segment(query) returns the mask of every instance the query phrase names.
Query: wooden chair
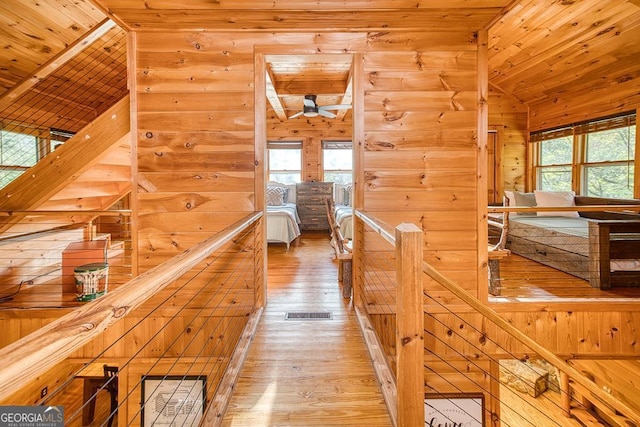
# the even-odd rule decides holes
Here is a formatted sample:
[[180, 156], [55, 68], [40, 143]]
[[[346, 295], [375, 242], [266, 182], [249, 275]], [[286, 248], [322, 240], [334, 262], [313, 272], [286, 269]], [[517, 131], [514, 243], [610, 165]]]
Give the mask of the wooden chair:
[[[511, 254], [510, 250], [505, 248], [508, 234], [509, 216], [509, 212], [503, 212], [501, 220], [492, 219], [490, 216], [487, 221], [489, 226], [500, 230], [499, 238], [496, 244], [488, 244], [488, 254], [489, 294], [496, 296], [500, 295], [500, 268], [499, 261]], [[503, 202], [504, 207], [508, 207], [509, 203], [508, 199], [504, 197]]]
[[325, 198], [325, 205], [332, 238], [332, 247], [334, 248], [336, 257], [339, 263], [338, 279], [343, 284], [343, 298], [351, 298], [352, 288], [352, 249], [350, 245], [350, 241], [343, 236], [337, 223], [335, 216], [335, 206], [332, 198]]
[[109, 366], [105, 364], [103, 367], [104, 371], [104, 388], [109, 392], [110, 396], [110, 410], [108, 422], [108, 427], [112, 427], [113, 419], [117, 416], [118, 404], [118, 367], [114, 366]]

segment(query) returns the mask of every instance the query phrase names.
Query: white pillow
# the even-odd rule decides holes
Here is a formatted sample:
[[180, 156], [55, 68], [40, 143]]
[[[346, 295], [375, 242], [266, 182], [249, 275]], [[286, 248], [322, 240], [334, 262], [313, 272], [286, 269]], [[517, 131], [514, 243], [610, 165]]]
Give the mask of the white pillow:
[[267, 206], [282, 206], [285, 202], [285, 198], [286, 188], [282, 187], [272, 186], [268, 186], [266, 193], [266, 202]]
[[[575, 193], [572, 191], [550, 191], [534, 190], [537, 207], [566, 207], [575, 206]], [[538, 216], [556, 216], [579, 217], [578, 212], [574, 211], [545, 211], [547, 212], [540, 211], [536, 212]]]

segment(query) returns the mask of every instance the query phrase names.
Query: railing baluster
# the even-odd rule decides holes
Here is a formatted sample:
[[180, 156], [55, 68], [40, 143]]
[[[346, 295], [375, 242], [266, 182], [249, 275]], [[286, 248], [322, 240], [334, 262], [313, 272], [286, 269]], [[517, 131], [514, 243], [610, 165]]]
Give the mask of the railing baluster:
[[397, 324], [396, 339], [397, 356], [398, 412], [398, 426], [416, 426], [424, 422], [424, 374], [423, 361], [424, 335], [422, 297], [423, 293], [422, 284], [422, 246], [423, 236], [422, 231], [415, 224], [400, 224], [396, 229]]

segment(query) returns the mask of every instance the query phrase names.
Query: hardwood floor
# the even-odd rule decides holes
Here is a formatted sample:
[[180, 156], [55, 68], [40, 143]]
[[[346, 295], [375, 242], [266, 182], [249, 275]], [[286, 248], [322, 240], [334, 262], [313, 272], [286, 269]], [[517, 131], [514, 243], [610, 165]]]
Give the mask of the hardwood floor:
[[574, 301], [600, 299], [635, 299], [640, 298], [640, 287], [620, 287], [604, 290], [591, 287], [587, 281], [520, 256], [513, 254], [500, 260], [500, 283], [501, 295], [496, 299], [511, 301], [523, 299], [542, 301], [555, 301], [570, 300]]
[[[333, 250], [329, 244], [329, 236], [325, 233], [304, 233], [286, 253], [283, 245], [269, 245], [268, 272], [268, 304], [249, 352], [223, 422], [224, 426], [378, 426], [392, 426], [371, 362], [349, 301], [342, 298], [337, 279], [337, 262], [333, 260]], [[285, 320], [286, 312], [331, 312], [332, 320]]]
[[[63, 293], [61, 282], [61, 271], [58, 269], [45, 276], [39, 278], [38, 283], [30, 286], [27, 285], [20, 288], [16, 285], [14, 289], [7, 290], [6, 294], [0, 295], [0, 301], [2, 296], [7, 295], [18, 290], [19, 292], [12, 297], [0, 302], [0, 310], [9, 309], [22, 309], [27, 308], [31, 309], [62, 308], [70, 308], [79, 307], [86, 303], [76, 301], [76, 295], [72, 293]], [[129, 253], [125, 254], [121, 249], [110, 250], [108, 261], [109, 265], [108, 282], [107, 291], [115, 289], [132, 279], [131, 268], [131, 256]]]
[[[515, 391], [504, 385], [500, 385], [500, 392], [501, 405], [500, 410], [500, 421], [502, 427], [535, 427], [544, 426], [567, 427], [580, 427], [583, 425], [573, 418], [565, 417], [560, 405], [560, 394], [549, 390], [535, 398], [525, 393]], [[602, 425], [593, 423], [592, 426]]]

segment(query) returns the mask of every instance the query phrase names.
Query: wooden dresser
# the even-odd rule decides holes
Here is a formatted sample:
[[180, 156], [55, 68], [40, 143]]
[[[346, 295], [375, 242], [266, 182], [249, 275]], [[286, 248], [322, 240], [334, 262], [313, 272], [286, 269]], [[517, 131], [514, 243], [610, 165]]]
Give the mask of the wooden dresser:
[[329, 226], [325, 206], [325, 198], [333, 198], [333, 182], [304, 182], [297, 184], [296, 205], [301, 222], [300, 226], [302, 230], [329, 230]]

